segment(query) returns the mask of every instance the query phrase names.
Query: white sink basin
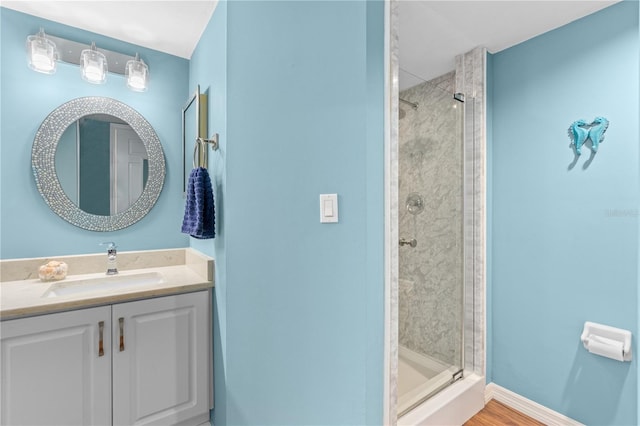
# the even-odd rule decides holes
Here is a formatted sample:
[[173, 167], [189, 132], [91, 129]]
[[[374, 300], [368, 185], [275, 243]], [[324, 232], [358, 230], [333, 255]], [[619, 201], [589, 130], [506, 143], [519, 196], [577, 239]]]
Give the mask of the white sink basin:
[[162, 275], [157, 272], [148, 272], [144, 273], [104, 276], [73, 281], [59, 282], [52, 284], [42, 296], [47, 298], [73, 295], [93, 292], [113, 290], [133, 289], [162, 283], [164, 280]]

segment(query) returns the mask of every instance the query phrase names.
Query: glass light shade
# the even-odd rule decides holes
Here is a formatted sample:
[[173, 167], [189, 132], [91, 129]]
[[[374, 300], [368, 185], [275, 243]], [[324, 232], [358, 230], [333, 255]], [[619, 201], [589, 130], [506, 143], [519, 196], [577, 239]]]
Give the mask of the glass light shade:
[[127, 87], [134, 91], [142, 92], [147, 91], [149, 74], [148, 71], [148, 67], [139, 57], [137, 53], [135, 59], [127, 61], [125, 69], [125, 73], [127, 80]]
[[97, 84], [102, 84], [106, 82], [106, 77], [108, 69], [107, 60], [104, 54], [96, 50], [95, 43], [93, 43], [90, 49], [86, 49], [81, 52], [80, 64], [81, 74], [83, 79], [90, 83]]
[[32, 35], [27, 37], [28, 64], [31, 69], [38, 72], [46, 74], [54, 74], [56, 71], [56, 62], [58, 58], [58, 53], [55, 43], [46, 37], [43, 29], [40, 29], [37, 35]]

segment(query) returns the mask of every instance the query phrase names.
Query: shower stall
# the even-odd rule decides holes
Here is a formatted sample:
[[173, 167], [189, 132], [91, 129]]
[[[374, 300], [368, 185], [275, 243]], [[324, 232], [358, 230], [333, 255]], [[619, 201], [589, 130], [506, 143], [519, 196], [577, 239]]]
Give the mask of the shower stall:
[[[386, 3], [386, 27], [389, 73], [386, 123], [388, 128], [385, 161], [386, 260], [387, 270], [385, 292], [385, 423], [402, 426], [415, 425], [463, 424], [484, 406], [485, 379], [486, 173], [486, 96], [487, 50], [481, 45], [463, 53], [453, 52], [453, 66], [436, 77], [420, 78], [415, 72], [417, 62], [430, 54], [428, 40], [412, 38], [410, 33], [401, 34], [400, 22], [415, 22], [422, 9], [402, 7], [421, 3], [392, 1]], [[399, 91], [400, 82], [408, 85]]]
[[473, 370], [474, 355], [473, 320], [474, 293], [469, 266], [473, 248], [473, 209], [469, 185], [474, 181], [467, 176], [473, 172], [472, 150], [465, 146], [465, 129], [473, 130], [474, 104], [473, 97], [456, 92], [456, 72], [451, 72], [400, 92], [398, 110], [398, 344], [397, 411], [400, 417], [440, 391], [464, 377], [465, 373]]
[[464, 105], [454, 98], [454, 73], [449, 73], [437, 79], [417, 85], [400, 93], [399, 120], [399, 311], [398, 411], [401, 415], [441, 389], [461, 377], [463, 368], [463, 226], [463, 117]]

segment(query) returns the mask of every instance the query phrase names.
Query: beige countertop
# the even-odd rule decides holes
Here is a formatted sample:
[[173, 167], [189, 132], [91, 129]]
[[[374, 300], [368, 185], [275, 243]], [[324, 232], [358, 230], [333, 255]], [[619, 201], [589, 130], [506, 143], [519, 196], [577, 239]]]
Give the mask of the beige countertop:
[[[167, 250], [128, 252], [118, 253], [119, 274], [112, 276], [105, 276], [106, 255], [102, 254], [29, 259], [5, 260], [0, 261], [0, 319], [4, 320], [95, 306], [208, 289], [214, 286], [214, 260], [193, 249], [188, 248]], [[58, 260], [66, 262], [70, 268], [65, 280], [42, 282], [37, 276], [38, 267], [50, 260]], [[85, 280], [100, 281], [105, 283], [105, 288], [53, 297], [47, 297], [51, 288], [79, 285], [78, 281]], [[138, 285], [132, 288], [120, 285], [109, 288], [109, 279], [126, 280], [149, 272], [158, 273], [162, 282]]]

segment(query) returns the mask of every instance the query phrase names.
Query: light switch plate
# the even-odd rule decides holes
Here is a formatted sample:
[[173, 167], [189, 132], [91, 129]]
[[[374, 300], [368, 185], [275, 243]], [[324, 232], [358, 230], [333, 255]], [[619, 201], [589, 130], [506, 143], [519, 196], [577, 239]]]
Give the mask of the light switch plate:
[[338, 223], [338, 201], [337, 194], [320, 194], [320, 223]]

